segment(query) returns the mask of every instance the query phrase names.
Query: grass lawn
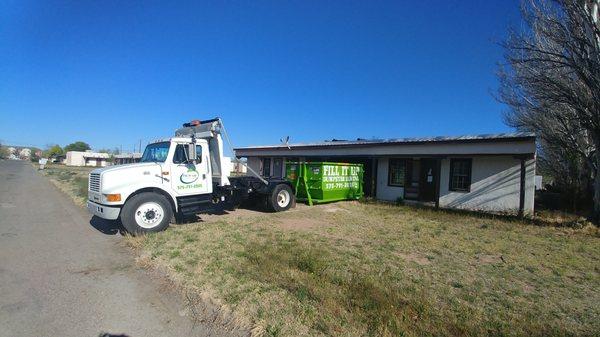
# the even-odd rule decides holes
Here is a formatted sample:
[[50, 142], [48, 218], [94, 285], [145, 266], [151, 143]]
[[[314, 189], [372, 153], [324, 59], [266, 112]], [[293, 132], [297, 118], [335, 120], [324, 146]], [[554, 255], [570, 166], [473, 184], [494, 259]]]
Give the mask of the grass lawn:
[[127, 240], [141, 253], [140, 262], [166, 269], [177, 283], [214, 299], [254, 328], [254, 333], [272, 336], [326, 335], [345, 336], [471, 336], [492, 335], [505, 336], [593, 335], [600, 331], [600, 239], [597, 228], [572, 229], [529, 225], [519, 222], [408, 207], [348, 202], [311, 207], [301, 206], [289, 212], [271, 214], [240, 210], [224, 216], [212, 216], [205, 222], [174, 226], [165, 232]]
[[[341, 202], [311, 207], [300, 205], [291, 211], [280, 213], [265, 213], [241, 209], [230, 214], [203, 216], [201, 222], [171, 226], [167, 231], [142, 237], [127, 237], [127, 241], [135, 250], [141, 264], [164, 270], [181, 290], [221, 306], [224, 312], [238, 324], [251, 328], [255, 335], [280, 336], [524, 336], [600, 335], [600, 230], [591, 226], [575, 229], [557, 226], [539, 226], [514, 220], [374, 203]], [[85, 200], [88, 168], [49, 167], [44, 173], [77, 200]]]

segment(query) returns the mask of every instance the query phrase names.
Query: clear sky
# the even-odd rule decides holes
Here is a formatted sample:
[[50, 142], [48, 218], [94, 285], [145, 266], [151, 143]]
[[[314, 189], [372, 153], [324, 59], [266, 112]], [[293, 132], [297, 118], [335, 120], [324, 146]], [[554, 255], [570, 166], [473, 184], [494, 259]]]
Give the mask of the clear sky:
[[292, 142], [332, 139], [381, 138], [505, 132], [511, 130], [502, 123], [503, 106], [491, 96], [497, 86], [496, 65], [501, 60], [502, 50], [497, 44], [506, 34], [508, 25], [519, 24], [518, 0], [476, 1], [198, 1], [188, 4], [178, 1], [53, 1], [5, 0], [0, 3], [0, 139], [7, 143], [44, 146], [53, 142], [62, 145], [79, 140], [87, 141], [95, 149], [120, 147], [130, 151], [134, 144], [168, 136], [185, 121], [221, 116], [236, 146], [278, 143], [281, 137], [289, 135]]

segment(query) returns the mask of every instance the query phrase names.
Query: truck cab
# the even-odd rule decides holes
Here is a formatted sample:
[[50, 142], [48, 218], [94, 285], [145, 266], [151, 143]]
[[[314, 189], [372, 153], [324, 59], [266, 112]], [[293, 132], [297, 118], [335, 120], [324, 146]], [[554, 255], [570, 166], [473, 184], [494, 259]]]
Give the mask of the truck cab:
[[134, 234], [160, 231], [166, 229], [173, 218], [180, 219], [186, 216], [222, 208], [234, 208], [247, 199], [255, 199], [261, 202], [271, 211], [284, 211], [295, 205], [295, 199], [289, 182], [279, 179], [266, 180], [260, 176], [230, 177], [231, 160], [223, 155], [223, 145], [221, 135], [224, 131], [221, 120], [217, 119], [186, 123], [183, 128], [177, 130], [175, 137], [156, 141], [147, 145], [139, 163], [113, 166], [92, 171], [89, 176], [87, 209], [94, 215], [109, 220], [120, 219], [125, 229]]

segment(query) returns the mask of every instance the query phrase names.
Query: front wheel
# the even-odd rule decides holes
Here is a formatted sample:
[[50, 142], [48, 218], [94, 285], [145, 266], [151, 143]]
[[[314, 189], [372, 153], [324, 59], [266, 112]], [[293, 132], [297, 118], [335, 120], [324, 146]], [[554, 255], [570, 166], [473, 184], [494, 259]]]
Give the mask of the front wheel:
[[278, 184], [274, 189], [267, 199], [267, 204], [269, 209], [275, 212], [278, 212], [287, 210], [290, 208], [295, 206], [295, 197], [293, 193], [291, 188], [286, 184]]
[[125, 204], [121, 211], [121, 221], [125, 229], [133, 235], [148, 233], [153, 232], [158, 232], [166, 229], [173, 215], [173, 211], [169, 202], [163, 195], [150, 192], [144, 192], [131, 197]]

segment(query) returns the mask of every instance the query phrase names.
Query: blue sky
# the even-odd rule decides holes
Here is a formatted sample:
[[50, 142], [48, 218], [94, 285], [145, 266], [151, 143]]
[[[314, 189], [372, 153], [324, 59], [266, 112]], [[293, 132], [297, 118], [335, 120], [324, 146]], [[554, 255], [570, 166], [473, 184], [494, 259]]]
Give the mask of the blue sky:
[[491, 94], [497, 86], [495, 69], [503, 54], [497, 43], [505, 36], [508, 26], [519, 23], [518, 1], [305, 1], [222, 1], [193, 3], [144, 1], [50, 1], [6, 0], [0, 3], [0, 139], [8, 143], [43, 146], [50, 143], [66, 144], [78, 140], [87, 141], [95, 149], [120, 147], [130, 151], [134, 144], [168, 136], [185, 121], [219, 116], [223, 118], [234, 143], [238, 146], [278, 143], [281, 137], [289, 135], [292, 142], [331, 139], [449, 135], [511, 131], [502, 122], [503, 105], [496, 102]]

